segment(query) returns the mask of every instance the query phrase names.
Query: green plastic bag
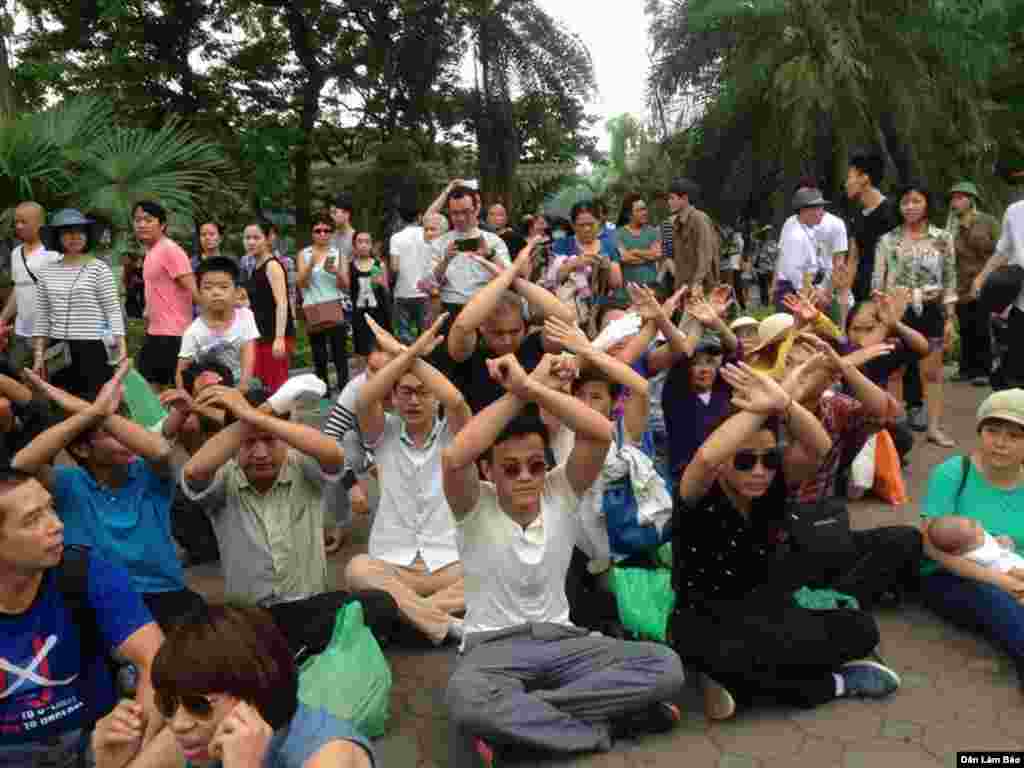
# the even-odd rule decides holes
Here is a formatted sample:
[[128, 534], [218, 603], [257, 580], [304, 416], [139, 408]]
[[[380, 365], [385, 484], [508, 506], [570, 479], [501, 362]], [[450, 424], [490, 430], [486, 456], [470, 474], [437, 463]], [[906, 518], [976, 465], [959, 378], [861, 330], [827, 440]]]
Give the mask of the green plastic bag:
[[123, 393], [123, 400], [128, 406], [132, 420], [146, 428], [150, 429], [167, 416], [167, 412], [161, 405], [158, 397], [138, 371], [132, 368], [127, 371], [122, 381]]
[[384, 734], [390, 715], [390, 696], [392, 678], [390, 667], [371, 631], [365, 625], [362, 605], [356, 600], [347, 604], [338, 612], [334, 631], [330, 642], [325, 650], [302, 665], [299, 676], [299, 700], [310, 707], [325, 709], [337, 718], [352, 722], [361, 733], [373, 739]]
[[850, 595], [830, 589], [817, 589], [804, 587], [792, 594], [796, 603], [805, 609], [814, 610], [834, 610], [840, 608], [846, 608], [858, 610], [860, 606], [858, 600]]
[[675, 604], [675, 595], [671, 581], [671, 570], [667, 568], [637, 568], [614, 566], [609, 573], [609, 585], [616, 598], [620, 620], [624, 628], [640, 639], [665, 642], [668, 623]]

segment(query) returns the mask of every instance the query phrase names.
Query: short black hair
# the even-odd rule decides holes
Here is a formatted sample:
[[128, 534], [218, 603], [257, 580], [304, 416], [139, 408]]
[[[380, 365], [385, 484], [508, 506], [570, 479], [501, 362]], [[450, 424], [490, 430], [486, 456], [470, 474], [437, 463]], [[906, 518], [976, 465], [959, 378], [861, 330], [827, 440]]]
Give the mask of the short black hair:
[[668, 194], [674, 194], [680, 196], [686, 195], [692, 203], [694, 199], [699, 195], [700, 190], [698, 185], [693, 180], [682, 177], [674, 179], [669, 183]]
[[541, 418], [539, 406], [532, 402], [526, 404], [523, 408], [505, 427], [499, 434], [492, 445], [487, 449], [482, 458], [490, 462], [493, 458], [493, 449], [498, 445], [510, 439], [536, 434], [540, 436], [543, 443], [545, 454], [549, 452], [550, 437], [546, 426]]
[[[1, 495], [30, 480], [34, 479], [34, 475], [18, 468], [8, 465], [0, 466], [0, 495]], [[3, 508], [0, 506], [0, 529], [5, 524], [5, 514]]]
[[211, 225], [216, 226], [218, 234], [223, 234], [223, 228], [220, 223], [214, 220], [210, 219], [209, 220], [203, 221], [197, 226], [197, 231], [201, 230], [203, 226]]
[[452, 200], [461, 199], [468, 196], [474, 199], [475, 202], [476, 191], [470, 187], [465, 185], [456, 185], [449, 193], [447, 197], [446, 204], [451, 202]]
[[166, 224], [167, 220], [167, 213], [165, 208], [157, 202], [149, 200], [140, 200], [133, 205], [132, 209], [133, 215], [136, 210], [141, 209], [146, 213], [158, 219], [161, 224]]
[[351, 195], [347, 193], [342, 193], [336, 197], [334, 205], [336, 208], [348, 211], [350, 214], [354, 212], [354, 204]]
[[598, 206], [593, 200], [588, 199], [579, 201], [572, 206], [569, 217], [569, 221], [574, 224], [581, 213], [587, 212], [592, 214], [595, 218], [600, 219], [600, 212]]
[[225, 364], [212, 360], [196, 360], [182, 371], [182, 382], [186, 392], [192, 395], [195, 382], [200, 375], [206, 372], [214, 372], [221, 376], [223, 386], [235, 387], [235, 378], [231, 369]]
[[201, 287], [203, 277], [210, 273], [225, 273], [229, 275], [236, 286], [239, 282], [240, 278], [240, 270], [238, 265], [233, 259], [222, 256], [216, 256], [201, 261], [195, 272], [196, 284]]
[[573, 380], [572, 387], [572, 392], [575, 397], [580, 392], [585, 384], [593, 382], [603, 383], [607, 385], [612, 400], [616, 401], [622, 393], [624, 388], [622, 384], [611, 379], [607, 375], [600, 371], [592, 368], [586, 368], [582, 370], [577, 378]]
[[872, 185], [878, 187], [884, 179], [885, 169], [885, 163], [881, 155], [875, 152], [860, 152], [853, 155], [850, 159], [848, 165], [867, 175], [870, 179]]
[[922, 181], [916, 180], [912, 180], [901, 186], [895, 198], [898, 206], [901, 202], [903, 197], [910, 192], [917, 192], [925, 198], [926, 204], [926, 212], [925, 217], [927, 221], [933, 211], [931, 194], [928, 188]]

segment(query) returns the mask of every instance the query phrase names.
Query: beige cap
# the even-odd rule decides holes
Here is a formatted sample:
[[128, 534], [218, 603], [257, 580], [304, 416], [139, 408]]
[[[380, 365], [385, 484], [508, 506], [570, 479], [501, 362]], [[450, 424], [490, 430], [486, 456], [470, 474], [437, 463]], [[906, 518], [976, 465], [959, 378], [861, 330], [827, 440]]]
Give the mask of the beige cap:
[[748, 316], [741, 316], [732, 322], [729, 327], [734, 332], [742, 328], [752, 326], [759, 327], [759, 321], [752, 317]]
[[995, 392], [986, 398], [979, 407], [977, 413], [976, 425], [979, 429], [984, 421], [994, 419], [1011, 422], [1024, 427], [1024, 389], [1014, 388]]
[[785, 335], [794, 327], [795, 323], [794, 317], [788, 313], [777, 313], [767, 317], [760, 322], [758, 329], [759, 344], [752, 350], [752, 354], [759, 352], [769, 346], [782, 340]]

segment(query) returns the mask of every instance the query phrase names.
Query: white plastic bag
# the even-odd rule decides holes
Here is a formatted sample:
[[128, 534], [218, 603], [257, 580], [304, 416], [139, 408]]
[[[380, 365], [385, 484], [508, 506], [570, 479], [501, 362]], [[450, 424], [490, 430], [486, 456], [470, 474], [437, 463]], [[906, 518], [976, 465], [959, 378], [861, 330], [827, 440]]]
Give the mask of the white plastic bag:
[[848, 497], [852, 499], [860, 498], [874, 486], [875, 476], [876, 436], [872, 435], [866, 442], [852, 463], [848, 491]]

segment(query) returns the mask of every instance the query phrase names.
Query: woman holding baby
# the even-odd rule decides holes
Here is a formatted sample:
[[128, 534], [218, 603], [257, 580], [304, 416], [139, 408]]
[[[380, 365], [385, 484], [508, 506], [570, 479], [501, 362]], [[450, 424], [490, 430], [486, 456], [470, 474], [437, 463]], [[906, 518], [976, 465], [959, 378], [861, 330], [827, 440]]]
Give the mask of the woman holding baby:
[[922, 522], [926, 560], [922, 570], [922, 593], [926, 604], [938, 614], [956, 624], [980, 631], [993, 643], [1003, 648], [1015, 662], [1020, 680], [1024, 683], [1024, 568], [1018, 568], [1016, 552], [1024, 543], [1024, 389], [1011, 389], [994, 393], [980, 405], [977, 416], [978, 445], [969, 456], [954, 456], [935, 468], [928, 482]]

